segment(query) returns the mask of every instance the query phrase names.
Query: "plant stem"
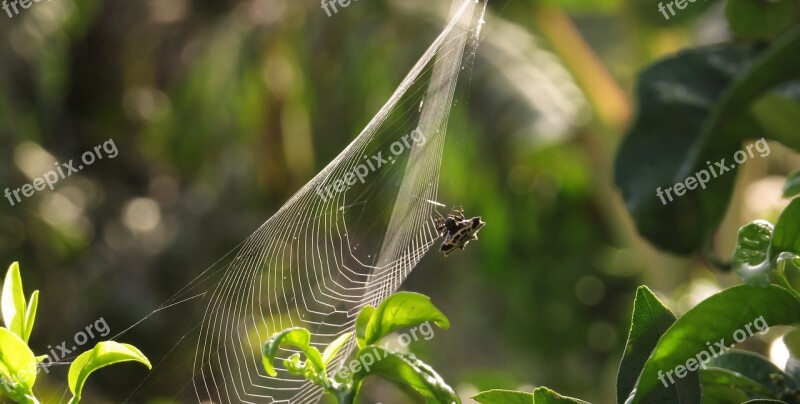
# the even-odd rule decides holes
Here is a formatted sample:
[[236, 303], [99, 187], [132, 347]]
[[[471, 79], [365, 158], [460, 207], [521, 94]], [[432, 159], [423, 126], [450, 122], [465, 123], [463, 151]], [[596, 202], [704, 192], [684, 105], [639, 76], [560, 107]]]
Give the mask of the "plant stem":
[[339, 404], [353, 404], [355, 397], [355, 389], [343, 389], [341, 390], [337, 390], [333, 392], [333, 393], [337, 400]]

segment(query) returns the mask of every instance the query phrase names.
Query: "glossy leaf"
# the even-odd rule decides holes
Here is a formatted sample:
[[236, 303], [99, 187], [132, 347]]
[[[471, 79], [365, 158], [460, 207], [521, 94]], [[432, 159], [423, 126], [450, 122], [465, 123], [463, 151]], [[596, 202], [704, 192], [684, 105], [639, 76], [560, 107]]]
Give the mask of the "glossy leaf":
[[24, 401], [26, 395], [32, 395], [31, 391], [36, 381], [37, 369], [37, 363], [34, 354], [24, 341], [16, 334], [5, 328], [0, 328], [0, 375], [3, 379], [11, 381], [10, 385], [16, 385], [12, 392], [8, 392], [10, 396], [16, 400]]
[[752, 127], [752, 123], [741, 121], [737, 126], [743, 133], [719, 133], [699, 157], [688, 158], [687, 153], [701, 143], [700, 133], [724, 93], [734, 79], [757, 54], [757, 50], [746, 46], [726, 45], [687, 50], [653, 64], [642, 72], [636, 90], [638, 112], [618, 151], [614, 171], [615, 182], [622, 192], [627, 209], [633, 217], [639, 232], [657, 247], [676, 253], [687, 254], [697, 251], [722, 218], [733, 187], [735, 174], [730, 172], [707, 181], [703, 190], [700, 186], [679, 196], [672, 191], [668, 196], [665, 189], [685, 180], [689, 175], [679, 173], [680, 167], [687, 165], [696, 169], [691, 174], [704, 168], [708, 172], [705, 161], [717, 162], [722, 158], [730, 158], [739, 147], [740, 140]]
[[538, 387], [533, 391], [534, 401], [538, 404], [588, 404], [586, 401], [564, 396], [557, 393], [556, 392], [545, 387]]
[[734, 332], [745, 329], [749, 325], [754, 330], [754, 321], [761, 318], [769, 326], [786, 325], [800, 322], [800, 302], [792, 293], [781, 287], [773, 285], [763, 288], [754, 287], [747, 285], [740, 285], [722, 291], [698, 304], [677, 320], [661, 338], [639, 377], [634, 403], [642, 403], [647, 395], [659, 386], [659, 372], [666, 372], [688, 364], [689, 360], [700, 362], [723, 350], [717, 344], [725, 345], [727, 350], [734, 340]]
[[735, 271], [744, 282], [756, 286], [767, 286], [770, 282], [769, 275], [771, 271], [771, 264], [768, 253], [773, 232], [773, 227], [770, 222], [759, 220], [748, 224], [740, 228], [738, 234], [736, 247], [733, 256], [733, 268]]
[[472, 397], [472, 400], [482, 404], [534, 404], [533, 394], [531, 393], [510, 390], [494, 389], [492, 390], [484, 391]]
[[[707, 122], [704, 124], [698, 140], [689, 151], [688, 159], [684, 163], [679, 172], [680, 176], [687, 176], [692, 172], [694, 164], [690, 162], [705, 154], [704, 150], [723, 140], [720, 136], [727, 130], [742, 129], [737, 127], [737, 117], [747, 112], [747, 108], [760, 98], [780, 84], [800, 78], [800, 60], [797, 56], [800, 51], [800, 27], [784, 34], [753, 61], [736, 79], [726, 91]], [[779, 139], [791, 146], [798, 146], [797, 136]], [[736, 138], [740, 140], [753, 135], [747, 134]]]
[[292, 327], [279, 332], [273, 335], [264, 345], [262, 353], [262, 362], [265, 369], [268, 374], [273, 377], [277, 375], [276, 371], [273, 364], [279, 348], [283, 345], [288, 345], [300, 349], [318, 373], [322, 373], [325, 368], [322, 357], [317, 348], [310, 345], [311, 336], [309, 330], [299, 327]]
[[385, 299], [371, 315], [365, 331], [364, 343], [368, 345], [376, 343], [392, 332], [399, 329], [413, 326], [430, 321], [444, 329], [449, 329], [450, 323], [446, 316], [434, 306], [429, 297], [418, 293], [408, 292], [398, 292]]
[[[789, 276], [797, 273], [797, 269], [800, 264], [800, 258], [794, 254], [789, 252], [782, 252], [777, 258], [775, 267], [775, 283], [779, 284], [800, 298], [800, 294], [790, 278], [795, 278], [796, 276]], [[791, 270], [793, 272], [788, 272], [787, 270]]]
[[[643, 286], [637, 289], [630, 330], [622, 360], [620, 364], [617, 376], [617, 402], [623, 404], [632, 391], [645, 364], [651, 353], [656, 346], [662, 334], [677, 320], [675, 316], [647, 287]], [[671, 402], [681, 402], [686, 403], [699, 402], [702, 394], [698, 375], [692, 374], [667, 387], [660, 385], [652, 394], [658, 397], [664, 398]]]
[[38, 308], [39, 292], [38, 290], [33, 292], [27, 305], [25, 317], [25, 327], [23, 340], [27, 342], [32, 332], [33, 327], [35, 323], [36, 312]]
[[[756, 383], [770, 395], [764, 398], [778, 398], [784, 388], [776, 384], [773, 378], [778, 377], [782, 378], [785, 385], [790, 388], [796, 388], [797, 383], [790, 377], [766, 358], [755, 353], [738, 350], [731, 350], [709, 361], [706, 366], [725, 369]], [[766, 394], [763, 390], [759, 394]]]
[[[757, 382], [745, 376], [734, 371], [722, 368], [711, 367], [699, 371], [704, 392], [713, 386], [732, 388], [746, 394], [755, 395], [760, 395], [763, 397], [774, 397], [772, 392]], [[704, 396], [707, 400], [709, 398]]]
[[[722, 385], [712, 383], [703, 386], [703, 401], [709, 403], [741, 403], [751, 399], [752, 397], [747, 396], [744, 392], [737, 389], [735, 387]], [[701, 379], [702, 379], [704, 371], [701, 371]]]
[[372, 306], [367, 305], [361, 309], [356, 319], [356, 324], [355, 324], [357, 344], [359, 348], [363, 348], [367, 345], [365, 340], [368, 326], [371, 319], [376, 309]]
[[753, 118], [763, 129], [762, 133], [768, 133], [770, 138], [796, 150], [800, 150], [800, 136], [797, 136], [797, 128], [800, 124], [800, 82], [795, 81], [779, 87], [774, 91], [759, 98], [753, 102], [749, 109], [749, 113]]
[[351, 331], [340, 336], [335, 340], [328, 345], [322, 354], [322, 361], [325, 368], [341, 350], [346, 344], [352, 336], [353, 334]]
[[[615, 181], [622, 191], [628, 209], [631, 213], [641, 234], [659, 248], [681, 254], [693, 253], [700, 249], [713, 234], [723, 217], [732, 193], [737, 165], [732, 162], [733, 154], [741, 148], [741, 143], [756, 133], [764, 133], [773, 119], [751, 113], [753, 104], [779, 85], [800, 78], [800, 30], [795, 29], [785, 34], [760, 54], [755, 47], [731, 44], [688, 51], [661, 61], [647, 69], [642, 75], [637, 90], [639, 112], [618, 153], [615, 168]], [[800, 147], [797, 137], [766, 131], [766, 138], [774, 138], [791, 147]], [[695, 190], [680, 189], [683, 195], [676, 195], [676, 190], [666, 193], [668, 188], [687, 181], [691, 177], [696, 179], [691, 183]], [[702, 176], [711, 178], [702, 190], [698, 180]]]
[[545, 387], [537, 387], [532, 393], [528, 393], [508, 390], [490, 390], [482, 392], [471, 398], [481, 404], [588, 404], [585, 401], [569, 397], [563, 396]]
[[113, 341], [104, 341], [99, 343], [91, 350], [83, 353], [76, 358], [70, 366], [68, 377], [68, 383], [70, 390], [74, 395], [69, 404], [75, 404], [80, 402], [83, 388], [87, 379], [94, 371], [113, 364], [125, 362], [138, 362], [144, 365], [150, 370], [152, 367], [148, 359], [134, 346]]
[[1, 301], [3, 318], [7, 329], [19, 336], [25, 341], [28, 341], [25, 337], [25, 326], [26, 304], [18, 262], [14, 262], [9, 268], [4, 280]]
[[775, 226], [770, 248], [770, 258], [775, 259], [780, 253], [787, 252], [800, 256], [800, 198], [791, 201], [781, 214]]
[[371, 375], [378, 375], [402, 387], [410, 387], [427, 399], [443, 403], [460, 403], [460, 399], [451, 387], [429, 366], [412, 355], [395, 353], [378, 346], [373, 346], [360, 350], [353, 361], [362, 364], [353, 375], [353, 382], [357, 385], [361, 383], [363, 379]]

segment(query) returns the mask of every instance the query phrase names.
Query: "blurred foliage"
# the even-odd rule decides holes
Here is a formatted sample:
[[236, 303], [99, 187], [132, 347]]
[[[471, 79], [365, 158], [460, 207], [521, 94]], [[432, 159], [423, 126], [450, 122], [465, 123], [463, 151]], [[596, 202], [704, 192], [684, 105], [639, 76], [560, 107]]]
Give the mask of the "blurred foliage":
[[[161, 303], [244, 239], [358, 134], [440, 30], [448, 0], [358, 1], [328, 18], [316, 1], [273, 0], [187, 1], [63, 0], [37, 3], [10, 19], [0, 13], [0, 170], [0, 188], [14, 188], [112, 138], [120, 153], [59, 182], [55, 191], [42, 191], [14, 206], [0, 203], [0, 258], [23, 263], [25, 281], [49, 297], [38, 304], [42, 326], [29, 342], [38, 349], [58, 343], [102, 315], [115, 335], [153, 313], [124, 336], [152, 358], [185, 358], [133, 401], [174, 397], [191, 402], [192, 345], [173, 346], [190, 331], [194, 306], [184, 303], [152, 313]], [[453, 320], [451, 331], [438, 333], [433, 343], [413, 348], [464, 396], [486, 389], [544, 385], [596, 402], [612, 402], [616, 364], [623, 351], [634, 287], [644, 281], [679, 302], [698, 300], [710, 275], [700, 260], [679, 260], [655, 251], [637, 237], [611, 184], [611, 160], [627, 118], [632, 84], [640, 68], [678, 47], [724, 41], [732, 36], [724, 27], [724, 11], [711, 2], [695, 3], [667, 22], [653, 0], [490, 1], [484, 40], [450, 119], [451, 140], [442, 166], [441, 203], [464, 206], [467, 214], [481, 215], [489, 224], [466, 252], [446, 258], [431, 253], [412, 274], [405, 287], [431, 296]], [[85, 387], [86, 401], [122, 402], [137, 384], [141, 374], [123, 368], [104, 371]], [[65, 365], [38, 380], [44, 402], [57, 402], [67, 389]], [[775, 151], [768, 165], [746, 167], [755, 173], [785, 175], [797, 160]], [[402, 393], [387, 385], [368, 382], [364, 390], [370, 401], [397, 402]], [[730, 228], [760, 215], [751, 204], [731, 207], [743, 215], [722, 226]]]

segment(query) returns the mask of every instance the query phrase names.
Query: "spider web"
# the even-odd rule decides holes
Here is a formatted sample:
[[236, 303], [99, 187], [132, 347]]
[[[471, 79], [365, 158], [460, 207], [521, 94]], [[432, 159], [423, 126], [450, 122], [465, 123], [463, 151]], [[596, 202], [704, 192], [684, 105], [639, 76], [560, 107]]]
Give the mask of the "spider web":
[[[355, 317], [364, 305], [376, 305], [396, 290], [439, 236], [434, 225], [440, 166], [444, 147], [447, 121], [459, 75], [474, 58], [487, 0], [453, 0], [449, 22], [368, 125], [346, 148], [235, 249], [163, 304], [156, 312], [199, 296], [204, 302], [197, 333], [191, 382], [199, 402], [296, 403], [317, 403], [322, 393], [321, 389], [286, 371], [282, 362], [297, 351], [281, 348], [275, 361], [277, 377], [267, 376], [261, 361], [261, 346], [274, 333], [290, 327], [305, 327], [312, 331], [312, 344], [321, 350], [337, 337], [354, 329]], [[341, 366], [354, 347], [351, 343], [328, 368]]]

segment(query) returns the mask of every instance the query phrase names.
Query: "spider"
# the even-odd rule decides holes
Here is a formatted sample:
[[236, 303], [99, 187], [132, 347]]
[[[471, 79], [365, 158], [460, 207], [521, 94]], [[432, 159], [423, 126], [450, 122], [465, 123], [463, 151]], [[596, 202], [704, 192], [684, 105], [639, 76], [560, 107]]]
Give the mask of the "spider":
[[480, 216], [469, 219], [465, 219], [463, 208], [457, 208], [445, 217], [441, 216], [434, 220], [435, 227], [441, 236], [445, 237], [440, 247], [440, 251], [446, 256], [453, 252], [456, 248], [463, 249], [469, 241], [478, 239], [477, 232], [485, 225]]

